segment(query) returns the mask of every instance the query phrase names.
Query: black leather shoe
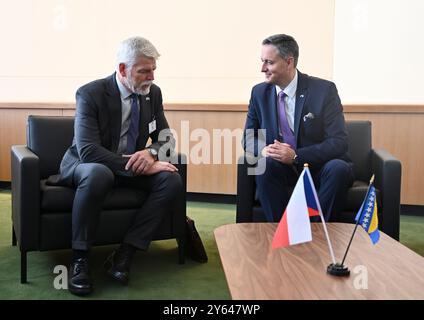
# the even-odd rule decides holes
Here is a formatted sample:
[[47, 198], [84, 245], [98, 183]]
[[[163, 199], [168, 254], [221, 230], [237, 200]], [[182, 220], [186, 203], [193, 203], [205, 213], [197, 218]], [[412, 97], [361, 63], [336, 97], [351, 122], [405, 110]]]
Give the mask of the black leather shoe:
[[131, 262], [134, 253], [121, 248], [117, 249], [105, 260], [104, 266], [107, 272], [111, 277], [119, 282], [124, 285], [128, 285], [130, 268]]
[[88, 262], [88, 258], [80, 258], [75, 260], [71, 263], [70, 270], [68, 278], [68, 290], [73, 294], [80, 296], [89, 295], [93, 290], [93, 286], [89, 272]]

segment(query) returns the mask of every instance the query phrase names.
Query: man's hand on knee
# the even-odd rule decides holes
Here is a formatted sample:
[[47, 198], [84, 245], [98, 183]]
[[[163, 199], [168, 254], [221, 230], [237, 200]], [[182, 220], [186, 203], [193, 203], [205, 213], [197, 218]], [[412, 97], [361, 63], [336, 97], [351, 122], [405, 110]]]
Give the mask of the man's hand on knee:
[[129, 159], [126, 165], [125, 169], [127, 170], [131, 170], [135, 175], [139, 175], [146, 174], [147, 171], [151, 168], [155, 161], [153, 157], [148, 150], [142, 150], [130, 155], [123, 155], [123, 157], [129, 157]]
[[162, 171], [175, 172], [179, 170], [175, 167], [175, 166], [170, 163], [162, 161], [155, 161], [151, 167], [146, 171], [142, 174], [148, 175], [152, 175]]

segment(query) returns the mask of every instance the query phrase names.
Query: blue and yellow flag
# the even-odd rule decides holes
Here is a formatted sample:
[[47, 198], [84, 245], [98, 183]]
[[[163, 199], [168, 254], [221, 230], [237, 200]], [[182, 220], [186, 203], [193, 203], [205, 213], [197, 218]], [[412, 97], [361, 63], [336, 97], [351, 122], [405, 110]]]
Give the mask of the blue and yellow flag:
[[378, 228], [378, 220], [377, 209], [376, 194], [375, 187], [371, 184], [366, 197], [363, 202], [355, 219], [357, 222], [359, 218], [359, 223], [369, 235], [373, 243], [376, 244], [380, 238], [380, 234]]

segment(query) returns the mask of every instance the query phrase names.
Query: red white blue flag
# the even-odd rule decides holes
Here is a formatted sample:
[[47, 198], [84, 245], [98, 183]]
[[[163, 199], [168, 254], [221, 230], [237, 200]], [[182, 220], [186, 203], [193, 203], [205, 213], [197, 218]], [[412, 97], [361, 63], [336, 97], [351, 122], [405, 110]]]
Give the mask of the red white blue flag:
[[296, 184], [290, 199], [280, 222], [275, 233], [272, 244], [272, 248], [277, 248], [307, 242], [312, 240], [312, 235], [310, 221], [309, 217], [314, 216], [321, 216], [319, 202], [315, 188], [308, 167], [305, 167], [302, 172]]

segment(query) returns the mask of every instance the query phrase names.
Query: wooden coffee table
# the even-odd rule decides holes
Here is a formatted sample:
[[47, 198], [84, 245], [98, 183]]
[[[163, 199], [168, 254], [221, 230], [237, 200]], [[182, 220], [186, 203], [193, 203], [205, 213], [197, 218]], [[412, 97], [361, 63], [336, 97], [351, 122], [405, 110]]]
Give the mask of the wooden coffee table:
[[[381, 232], [380, 240], [376, 245], [372, 245], [371, 240], [362, 228], [358, 227], [345, 263], [351, 272], [350, 277], [337, 277], [326, 274], [326, 269], [331, 260], [321, 222], [312, 224], [313, 241], [285, 248], [272, 249], [271, 244], [277, 223], [242, 223], [220, 226], [214, 232], [224, 270], [232, 299], [276, 299], [280, 300], [305, 299], [424, 299], [424, 258]], [[328, 223], [327, 226], [337, 262], [341, 261], [354, 228], [354, 224]]]

